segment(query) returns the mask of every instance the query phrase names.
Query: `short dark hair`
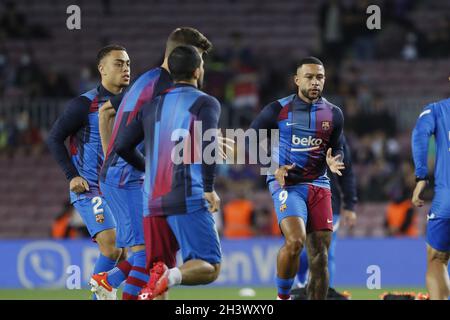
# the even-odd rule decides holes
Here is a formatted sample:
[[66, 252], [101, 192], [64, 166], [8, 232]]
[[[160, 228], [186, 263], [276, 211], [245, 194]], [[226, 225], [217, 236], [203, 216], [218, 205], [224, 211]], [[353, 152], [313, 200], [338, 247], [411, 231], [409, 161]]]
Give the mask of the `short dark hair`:
[[306, 64], [310, 64], [323, 65], [322, 61], [317, 58], [313, 56], [308, 56], [310, 57], [306, 57], [302, 59], [301, 59], [297, 65], [296, 71], [297, 70], [302, 67], [302, 65]]
[[167, 56], [178, 46], [184, 45], [188, 45], [193, 46], [202, 50], [207, 53], [213, 48], [212, 43], [200, 32], [197, 29], [189, 27], [181, 27], [172, 31], [168, 38], [166, 45], [166, 49], [165, 54]]
[[110, 44], [100, 49], [97, 54], [97, 65], [99, 65], [101, 60], [106, 56], [112, 51], [127, 51], [126, 48], [120, 45], [116, 44]]
[[168, 58], [168, 64], [169, 70], [174, 81], [189, 80], [193, 78], [193, 74], [196, 69], [201, 66], [202, 59], [194, 46], [178, 46], [171, 52]]

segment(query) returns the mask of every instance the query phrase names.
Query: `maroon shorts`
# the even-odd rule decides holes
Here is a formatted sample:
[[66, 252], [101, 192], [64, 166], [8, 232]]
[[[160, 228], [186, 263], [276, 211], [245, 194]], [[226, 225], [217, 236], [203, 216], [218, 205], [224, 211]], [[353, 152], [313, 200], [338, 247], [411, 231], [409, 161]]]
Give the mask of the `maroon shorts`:
[[176, 266], [176, 254], [179, 249], [178, 243], [167, 222], [166, 217], [160, 216], [146, 216], [143, 221], [144, 235], [146, 251], [146, 267], [147, 271], [150, 270], [155, 262], [160, 261], [164, 262], [170, 269]]
[[316, 231], [321, 231], [326, 230], [333, 231], [333, 218], [331, 196], [331, 191], [328, 189], [312, 185], [309, 185], [307, 203], [308, 213], [306, 229], [308, 233]]

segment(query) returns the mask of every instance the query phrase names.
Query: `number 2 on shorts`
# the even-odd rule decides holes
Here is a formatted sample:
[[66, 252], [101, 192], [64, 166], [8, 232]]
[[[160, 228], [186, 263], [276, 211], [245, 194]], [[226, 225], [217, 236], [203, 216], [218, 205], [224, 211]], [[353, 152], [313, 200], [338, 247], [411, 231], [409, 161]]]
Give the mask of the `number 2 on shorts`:
[[101, 208], [99, 207], [102, 205], [102, 201], [101, 197], [97, 197], [99, 196], [92, 198], [91, 203], [94, 205], [93, 210], [93, 211], [95, 215], [103, 213], [104, 210]]

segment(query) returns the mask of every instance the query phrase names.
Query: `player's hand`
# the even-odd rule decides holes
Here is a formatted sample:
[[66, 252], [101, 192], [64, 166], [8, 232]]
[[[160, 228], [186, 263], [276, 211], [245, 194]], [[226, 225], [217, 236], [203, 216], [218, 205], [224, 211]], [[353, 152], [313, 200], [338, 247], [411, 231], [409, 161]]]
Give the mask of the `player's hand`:
[[415, 188], [413, 192], [412, 201], [413, 205], [417, 207], [422, 207], [424, 204], [424, 200], [421, 199], [421, 195], [423, 192], [427, 184], [428, 183], [424, 180], [420, 181], [418, 181]]
[[78, 193], [82, 193], [86, 191], [89, 191], [89, 186], [86, 180], [80, 176], [77, 176], [70, 181], [70, 190], [73, 192]]
[[234, 140], [229, 138], [223, 137], [221, 132], [219, 132], [218, 139], [219, 155], [223, 160], [227, 159], [227, 155], [225, 150], [224, 152], [224, 148], [229, 150], [232, 151], [234, 150], [232, 146], [236, 143], [235, 142]]
[[278, 168], [276, 170], [274, 174], [275, 177], [277, 181], [281, 187], [284, 187], [285, 183], [285, 177], [288, 176], [288, 171], [294, 168], [295, 166], [295, 164], [290, 164], [292, 165], [285, 165]]
[[214, 191], [210, 192], [205, 192], [204, 194], [204, 198], [206, 199], [209, 204], [209, 206], [208, 211], [211, 213], [217, 212], [219, 210], [220, 206], [220, 199], [216, 192]]
[[327, 151], [326, 157], [326, 161], [329, 168], [330, 168], [331, 172], [335, 173], [340, 176], [342, 176], [342, 174], [340, 170], [344, 170], [346, 168], [345, 167], [344, 163], [340, 160], [341, 156], [340, 154], [334, 157], [332, 155], [332, 150], [330, 147]]
[[353, 227], [356, 223], [357, 216], [355, 212], [350, 210], [343, 210], [342, 213], [343, 224], [344, 226]]

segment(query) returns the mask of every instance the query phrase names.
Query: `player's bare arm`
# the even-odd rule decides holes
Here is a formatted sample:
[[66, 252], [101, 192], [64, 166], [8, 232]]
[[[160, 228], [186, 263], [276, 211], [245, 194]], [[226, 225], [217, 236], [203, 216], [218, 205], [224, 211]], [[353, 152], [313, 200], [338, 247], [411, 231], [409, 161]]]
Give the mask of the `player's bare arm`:
[[102, 145], [103, 153], [106, 154], [112, 133], [116, 112], [109, 100], [100, 108], [99, 113], [99, 128], [101, 140]]
[[422, 207], [424, 204], [424, 200], [421, 199], [422, 194], [426, 187], [427, 183], [427, 181], [425, 180], [420, 180], [422, 181], [418, 181], [414, 190], [412, 198], [412, 203], [417, 207]]

